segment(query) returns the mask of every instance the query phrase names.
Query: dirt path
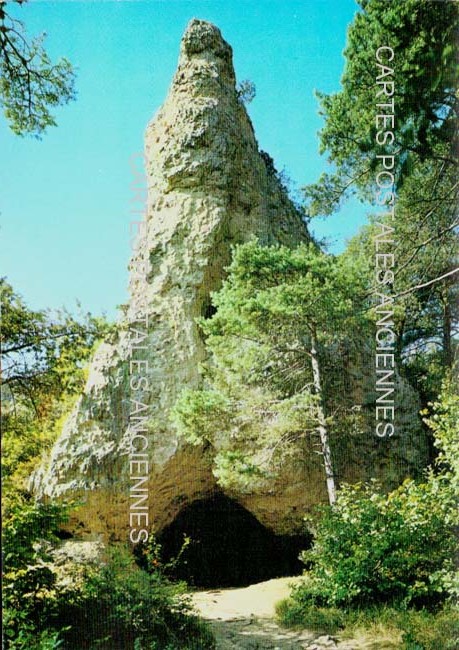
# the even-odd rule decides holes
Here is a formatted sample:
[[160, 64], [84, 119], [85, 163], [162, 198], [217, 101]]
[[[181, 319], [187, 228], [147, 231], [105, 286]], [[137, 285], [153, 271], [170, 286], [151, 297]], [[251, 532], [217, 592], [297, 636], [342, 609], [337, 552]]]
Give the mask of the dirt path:
[[275, 603], [289, 595], [290, 587], [298, 578], [280, 578], [238, 589], [227, 589], [199, 592], [193, 594], [193, 600], [199, 613], [210, 622], [216, 637], [218, 650], [297, 650], [301, 649], [314, 650], [353, 650], [355, 646], [340, 642], [327, 635], [318, 635], [308, 631], [293, 631], [280, 628], [275, 621]]

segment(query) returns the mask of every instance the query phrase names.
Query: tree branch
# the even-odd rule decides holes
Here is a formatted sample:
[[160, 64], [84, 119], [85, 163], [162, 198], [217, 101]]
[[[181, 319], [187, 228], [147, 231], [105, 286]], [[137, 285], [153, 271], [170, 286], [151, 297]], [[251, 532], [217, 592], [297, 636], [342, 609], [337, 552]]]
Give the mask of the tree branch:
[[459, 272], [459, 267], [427, 282], [417, 285], [399, 293], [392, 297], [394, 300], [402, 296], [407, 295], [413, 292], [427, 287], [442, 281], [446, 278], [451, 276]]

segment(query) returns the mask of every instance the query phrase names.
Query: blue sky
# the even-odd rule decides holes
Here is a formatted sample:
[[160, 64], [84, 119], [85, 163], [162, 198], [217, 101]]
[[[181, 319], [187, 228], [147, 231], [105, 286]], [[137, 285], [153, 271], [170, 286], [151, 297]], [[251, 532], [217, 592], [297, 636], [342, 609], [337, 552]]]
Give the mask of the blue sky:
[[[130, 155], [142, 150], [144, 128], [165, 98], [177, 62], [180, 38], [192, 16], [217, 23], [227, 41], [232, 45], [237, 78], [254, 80], [258, 94], [249, 109], [260, 147], [272, 156], [278, 169], [285, 170], [298, 187], [315, 180], [326, 167], [326, 158], [319, 156], [317, 133], [321, 125], [314, 89], [330, 92], [338, 90], [344, 62], [342, 54], [347, 27], [357, 9], [356, 0], [272, 0], [196, 1], [192, 0], [58, 1], [33, 0], [14, 12], [25, 22], [30, 35], [47, 32], [46, 48], [52, 57], [65, 56], [77, 67], [77, 101], [57, 110], [58, 128], [50, 129], [41, 141], [14, 136], [0, 117], [0, 205], [1, 271], [33, 308], [66, 306], [72, 309], [77, 298], [86, 310], [115, 316], [115, 306], [127, 300], [129, 244]], [[363, 207], [352, 203], [335, 216], [313, 223], [315, 233], [328, 239], [337, 252], [365, 219]]]

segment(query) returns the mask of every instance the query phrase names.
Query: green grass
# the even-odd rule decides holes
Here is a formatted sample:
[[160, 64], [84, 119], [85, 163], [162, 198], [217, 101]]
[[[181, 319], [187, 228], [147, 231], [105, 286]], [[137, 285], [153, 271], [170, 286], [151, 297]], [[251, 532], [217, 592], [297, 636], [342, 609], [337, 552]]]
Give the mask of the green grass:
[[279, 622], [287, 627], [304, 628], [318, 633], [338, 635], [340, 639], [352, 639], [357, 650], [459, 650], [459, 608], [448, 605], [434, 612], [410, 609], [403, 611], [384, 605], [363, 609], [342, 609], [334, 607], [319, 607], [309, 603], [303, 604], [289, 597], [277, 604], [276, 611]]

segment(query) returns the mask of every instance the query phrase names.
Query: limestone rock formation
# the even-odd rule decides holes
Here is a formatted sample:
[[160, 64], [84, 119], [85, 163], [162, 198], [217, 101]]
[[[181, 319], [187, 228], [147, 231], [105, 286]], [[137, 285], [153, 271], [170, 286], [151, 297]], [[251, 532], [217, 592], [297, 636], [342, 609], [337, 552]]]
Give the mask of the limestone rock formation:
[[[289, 200], [267, 155], [259, 152], [252, 125], [236, 91], [231, 49], [213, 24], [192, 19], [182, 39], [179, 63], [167, 99], [147, 128], [145, 149], [148, 184], [148, 206], [144, 225], [131, 266], [130, 299], [125, 322], [121, 323], [114, 338], [101, 344], [94, 357], [85, 389], [68, 419], [46, 465], [34, 476], [34, 488], [39, 495], [78, 498], [83, 502], [72, 525], [82, 533], [102, 534], [117, 539], [128, 539], [130, 470], [128, 451], [130, 442], [129, 421], [136, 400], [148, 407], [148, 489], [149, 527], [161, 531], [188, 504], [211, 495], [217, 488], [211, 469], [212, 449], [192, 448], [177, 438], [168, 418], [170, 409], [182, 388], [200, 385], [200, 364], [205, 358], [204, 342], [194, 319], [207, 314], [210, 306], [209, 294], [220, 286], [234, 245], [255, 236], [265, 244], [277, 242], [292, 246], [310, 239], [300, 214]], [[326, 495], [320, 459], [316, 458], [307, 468], [290, 467], [268, 488], [253, 494], [230, 494], [260, 521], [277, 532], [294, 532], [301, 524], [304, 511]], [[136, 369], [148, 379], [148, 391], [131, 381]], [[142, 348], [136, 355], [132, 349], [132, 329], [136, 324]], [[413, 419], [416, 405], [410, 393], [405, 419]], [[139, 361], [134, 371], [130, 363], [132, 359]], [[358, 468], [348, 476], [362, 476]]]

